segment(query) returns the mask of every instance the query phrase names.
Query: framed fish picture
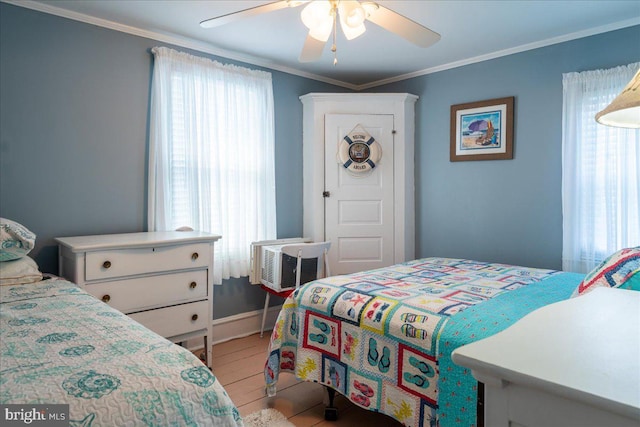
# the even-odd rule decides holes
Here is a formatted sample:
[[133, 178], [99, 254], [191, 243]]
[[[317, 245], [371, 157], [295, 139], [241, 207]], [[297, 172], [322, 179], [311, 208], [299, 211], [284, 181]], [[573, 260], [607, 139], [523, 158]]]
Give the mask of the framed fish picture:
[[490, 160], [513, 159], [513, 118], [514, 96], [451, 106], [450, 143], [450, 161]]

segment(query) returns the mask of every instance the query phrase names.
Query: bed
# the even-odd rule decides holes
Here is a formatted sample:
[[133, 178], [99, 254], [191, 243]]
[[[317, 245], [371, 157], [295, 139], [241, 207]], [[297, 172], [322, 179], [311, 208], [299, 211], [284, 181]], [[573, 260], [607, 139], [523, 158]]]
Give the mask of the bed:
[[212, 373], [195, 355], [152, 332], [128, 317], [84, 292], [74, 284], [61, 279], [54, 278], [30, 284], [0, 287], [0, 404], [69, 404], [69, 421], [85, 426], [126, 425], [208, 425], [231, 426], [242, 425], [238, 411]]
[[388, 415], [408, 426], [477, 426], [478, 385], [469, 371], [454, 364], [451, 359], [451, 352], [459, 346], [491, 335], [507, 327], [526, 314], [542, 306], [569, 298], [585, 275], [450, 258], [426, 258], [366, 272], [317, 280], [302, 287], [285, 300], [271, 336], [265, 370], [268, 395], [276, 394], [279, 375], [284, 372], [294, 373], [297, 378], [320, 383], [338, 392], [362, 407]]
[[199, 426], [243, 426], [238, 410], [214, 375], [195, 355], [152, 332], [130, 318], [90, 295], [71, 282], [56, 277], [44, 278], [34, 261], [26, 255], [31, 244], [25, 232], [15, 233], [15, 223], [7, 230], [7, 221], [1, 218], [0, 289], [0, 404], [39, 405], [68, 404], [68, 425], [77, 426]]

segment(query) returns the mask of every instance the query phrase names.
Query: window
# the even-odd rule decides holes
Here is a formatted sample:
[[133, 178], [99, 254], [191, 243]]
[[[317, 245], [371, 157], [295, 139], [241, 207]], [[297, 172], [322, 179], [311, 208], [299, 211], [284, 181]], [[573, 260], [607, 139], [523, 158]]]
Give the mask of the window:
[[609, 255], [622, 248], [640, 245], [640, 131], [599, 125], [595, 120], [595, 115], [609, 104], [622, 90], [640, 67], [640, 63], [610, 69], [563, 74], [563, 175], [562, 186], [563, 208], [563, 270], [588, 273]]
[[151, 109], [149, 197], [149, 230], [173, 230], [182, 226], [223, 235], [216, 245], [213, 282], [218, 285], [224, 279], [249, 275], [250, 242], [276, 238], [273, 100], [271, 74], [216, 62], [165, 48], [153, 48], [155, 57]]

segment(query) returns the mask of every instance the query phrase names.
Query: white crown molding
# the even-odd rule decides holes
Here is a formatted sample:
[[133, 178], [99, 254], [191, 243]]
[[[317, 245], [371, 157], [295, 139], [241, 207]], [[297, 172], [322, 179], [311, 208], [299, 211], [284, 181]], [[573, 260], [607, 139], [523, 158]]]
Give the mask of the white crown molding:
[[147, 30], [71, 11], [47, 4], [29, 0], [0, 0], [5, 3], [38, 11], [142, 37], [191, 49], [205, 53], [270, 69], [326, 83], [356, 91], [364, 90], [421, 76], [464, 66], [543, 47], [620, 29], [640, 24], [640, 18], [634, 18], [565, 35], [494, 52], [446, 64], [359, 85], [329, 78], [278, 64], [272, 61], [250, 55], [245, 55], [235, 52], [215, 47], [207, 43], [173, 34]]
[[265, 59], [249, 55], [245, 55], [235, 52], [215, 47], [207, 43], [173, 34], [147, 30], [99, 18], [31, 0], [0, 0], [1, 2], [73, 20], [137, 36], [191, 49], [205, 53], [270, 69], [318, 81], [353, 90], [358, 90], [358, 86], [353, 84], [287, 67]]
[[409, 73], [365, 84], [359, 85], [356, 90], [363, 90], [408, 79], [464, 66], [526, 51], [561, 43], [586, 37], [620, 29], [636, 25], [640, 25], [640, 17], [630, 19], [569, 34], [511, 48], [454, 62]]

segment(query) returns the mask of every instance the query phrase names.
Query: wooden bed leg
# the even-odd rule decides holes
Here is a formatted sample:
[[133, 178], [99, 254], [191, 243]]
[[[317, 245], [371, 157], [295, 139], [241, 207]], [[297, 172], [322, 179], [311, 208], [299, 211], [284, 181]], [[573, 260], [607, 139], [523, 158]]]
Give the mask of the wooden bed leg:
[[484, 427], [484, 394], [485, 388], [484, 383], [478, 382], [477, 395], [477, 423], [476, 423], [478, 427]]
[[325, 386], [326, 390], [327, 390], [329, 399], [329, 403], [325, 410], [324, 416], [325, 420], [330, 421], [336, 421], [338, 417], [337, 407], [336, 409], [334, 406], [335, 391], [333, 388]]

